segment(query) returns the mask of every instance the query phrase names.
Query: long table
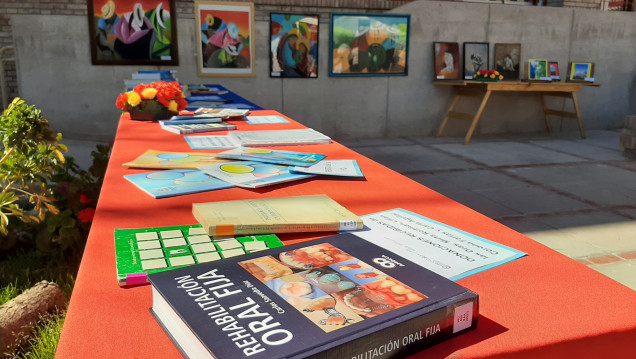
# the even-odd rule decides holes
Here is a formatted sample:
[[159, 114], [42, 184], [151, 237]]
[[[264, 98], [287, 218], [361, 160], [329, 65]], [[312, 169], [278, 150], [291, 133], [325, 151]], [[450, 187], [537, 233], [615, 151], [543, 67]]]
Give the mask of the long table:
[[[123, 175], [147, 171], [121, 166], [149, 149], [173, 151], [192, 151], [181, 136], [162, 130], [157, 123], [131, 121], [121, 118], [96, 212], [68, 310], [56, 356], [62, 358], [179, 358], [180, 353], [151, 315], [152, 298], [150, 285], [126, 288], [117, 285], [113, 232], [115, 228], [137, 228], [197, 224], [191, 213], [191, 203], [228, 200], [313, 194], [326, 194], [360, 216], [395, 208], [402, 208], [525, 252], [528, 256], [457, 281], [480, 295], [480, 317], [477, 329], [418, 353], [412, 358], [543, 358], [632, 357], [636, 351], [636, 292], [540, 244], [517, 232], [355, 152], [336, 142], [324, 145], [285, 146], [285, 149], [328, 154], [328, 159], [356, 159], [365, 175], [364, 180], [320, 177], [254, 190], [233, 188], [155, 200], [124, 179]], [[243, 121], [232, 121], [242, 130], [296, 129], [304, 125], [274, 111], [254, 111], [254, 114], [283, 116], [290, 122], [286, 124], [251, 125]], [[286, 244], [310, 240], [333, 233], [279, 235]]]
[[[582, 139], [586, 137], [580, 106], [577, 94], [583, 86], [600, 86], [599, 84], [578, 82], [507, 81], [495, 82], [466, 81], [433, 81], [437, 85], [449, 85], [455, 87], [457, 92], [437, 132], [437, 137], [441, 135], [449, 119], [456, 119], [471, 122], [465, 138], [464, 144], [468, 144], [492, 93], [497, 92], [535, 92], [540, 94], [542, 107], [548, 132], [552, 132], [552, 128], [550, 116], [554, 116], [573, 119], [577, 120]], [[574, 112], [558, 110], [548, 108], [545, 97], [559, 97], [573, 100]], [[476, 113], [457, 112], [455, 108], [461, 98], [475, 97], [481, 101]]]

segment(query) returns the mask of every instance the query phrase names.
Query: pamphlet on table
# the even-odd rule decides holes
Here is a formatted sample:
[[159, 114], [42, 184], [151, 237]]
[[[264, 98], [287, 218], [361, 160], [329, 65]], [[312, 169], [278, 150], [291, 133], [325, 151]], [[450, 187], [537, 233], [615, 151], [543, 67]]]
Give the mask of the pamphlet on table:
[[215, 261], [240, 255], [283, 246], [279, 238], [272, 234], [234, 237], [230, 236], [218, 237], [209, 237], [200, 225], [184, 225], [178, 226], [126, 229], [114, 229], [118, 285], [123, 286], [139, 285], [147, 283], [147, 275], [149, 274], [202, 263]]
[[297, 166], [292, 168], [292, 172], [320, 175], [340, 176], [349, 177], [364, 177], [358, 165], [356, 160], [322, 160], [316, 164], [306, 167]]
[[152, 288], [152, 314], [186, 358], [208, 358], [225, 359], [246, 358], [259, 359], [282, 358], [402, 358], [476, 328], [479, 315], [479, 298], [477, 294], [410, 261], [385, 248], [380, 247], [351, 234], [333, 236], [223, 260], [149, 275]]
[[263, 115], [259, 116], [247, 116], [245, 117], [248, 123], [251, 124], [270, 124], [285, 123], [289, 123], [289, 121], [280, 116], [276, 115], [267, 115], [261, 116]]
[[310, 166], [319, 162], [327, 156], [327, 155], [312, 153], [278, 150], [259, 148], [241, 147], [236, 149], [221, 152], [215, 155], [217, 158], [250, 161], [248, 160], [270, 163], [281, 164], [293, 166], [301, 166], [303, 167]]
[[238, 126], [231, 124], [222, 122], [220, 123], [196, 123], [174, 124], [166, 124], [163, 122], [161, 122], [161, 129], [178, 134], [204, 133], [211, 132], [224, 131], [235, 130]]
[[518, 250], [499, 244], [403, 209], [394, 209], [386, 211], [362, 216], [365, 226], [364, 230], [351, 233], [382, 247], [389, 248], [401, 256], [451, 280], [457, 280], [488, 269], [498, 266], [526, 255]]
[[123, 177], [154, 198], [160, 198], [195, 193], [234, 187], [234, 185], [211, 176], [203, 171], [196, 169], [175, 169], [173, 170], [167, 170], [127, 175]]
[[309, 178], [315, 176], [311, 174], [295, 173], [290, 172], [290, 167], [286, 165], [268, 163], [253, 161], [239, 161], [220, 164], [209, 165], [198, 167], [209, 175], [233, 184], [239, 187], [254, 188], [294, 181]]
[[122, 164], [125, 166], [138, 168], [159, 169], [196, 169], [200, 166], [210, 164], [226, 163], [231, 161], [217, 158], [214, 153], [192, 152], [178, 152], [154, 150], [150, 149], [132, 161]]

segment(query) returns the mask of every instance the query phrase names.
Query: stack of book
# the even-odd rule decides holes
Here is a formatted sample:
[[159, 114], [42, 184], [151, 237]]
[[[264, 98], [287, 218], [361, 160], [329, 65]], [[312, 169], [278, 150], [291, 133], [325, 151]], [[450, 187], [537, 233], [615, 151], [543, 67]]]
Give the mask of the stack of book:
[[160, 121], [161, 128], [167, 131], [179, 134], [185, 134], [234, 130], [238, 127], [235, 125], [223, 122], [224, 119], [232, 119], [241, 118], [249, 113], [249, 110], [201, 108], [195, 111], [182, 111], [179, 115], [173, 116], [168, 121]]

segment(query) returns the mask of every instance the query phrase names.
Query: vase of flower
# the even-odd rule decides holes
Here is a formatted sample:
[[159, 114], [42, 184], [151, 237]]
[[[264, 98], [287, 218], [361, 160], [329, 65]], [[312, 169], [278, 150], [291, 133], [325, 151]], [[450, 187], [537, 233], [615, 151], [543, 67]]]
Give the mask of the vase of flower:
[[185, 109], [187, 105], [181, 86], [176, 82], [169, 82], [161, 81], [148, 84], [142, 84], [138, 85], [131, 91], [120, 94], [116, 101], [116, 106], [124, 111], [129, 113], [132, 120], [145, 121], [157, 121], [166, 120], [180, 111]]
[[473, 80], [481, 82], [497, 82], [501, 80], [503, 80], [503, 75], [501, 75], [498, 71], [494, 70], [480, 70], [473, 76]]

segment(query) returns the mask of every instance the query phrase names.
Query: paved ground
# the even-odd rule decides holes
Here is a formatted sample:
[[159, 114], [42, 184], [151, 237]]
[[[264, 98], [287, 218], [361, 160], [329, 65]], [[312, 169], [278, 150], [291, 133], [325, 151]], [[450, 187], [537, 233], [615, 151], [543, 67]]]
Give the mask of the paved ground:
[[588, 139], [580, 139], [579, 133], [553, 134], [525, 136], [502, 136], [473, 138], [468, 145], [463, 145], [463, 138], [444, 138], [416, 137], [377, 140], [341, 141], [348, 147], [397, 171], [450, 198], [482, 213], [573, 259], [577, 260], [627, 286], [636, 290], [636, 160], [627, 157], [619, 143], [620, 132], [610, 131], [587, 131]]

